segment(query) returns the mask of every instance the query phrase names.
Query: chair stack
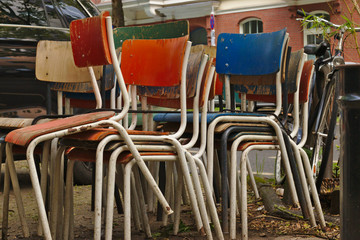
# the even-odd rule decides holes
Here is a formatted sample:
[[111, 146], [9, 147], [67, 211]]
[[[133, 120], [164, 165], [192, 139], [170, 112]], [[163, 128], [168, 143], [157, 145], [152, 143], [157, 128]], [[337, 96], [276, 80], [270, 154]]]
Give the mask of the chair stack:
[[[230, 195], [230, 239], [236, 239], [236, 200], [238, 195], [242, 226], [242, 239], [248, 239], [247, 214], [247, 190], [246, 177], [248, 172], [256, 197], [258, 195], [248, 156], [249, 151], [275, 149], [280, 151], [294, 206], [301, 205], [304, 216], [309, 218], [312, 225], [316, 225], [309, 190], [323, 227], [325, 223], [308, 160], [301, 147], [306, 139], [304, 134], [299, 143], [294, 140], [300, 127], [307, 133], [307, 102], [308, 88], [312, 73], [312, 61], [304, 63], [304, 55], [302, 51], [290, 54], [288, 35], [285, 28], [277, 32], [258, 34], [219, 34], [217, 49], [205, 46], [191, 47], [188, 33], [189, 27], [187, 21], [138, 27], [112, 28], [109, 13], [105, 12], [99, 16], [75, 21], [70, 24], [71, 42], [40, 41], [37, 50], [37, 79], [51, 82], [58, 88], [64, 84], [72, 89], [81, 88], [78, 84], [89, 81], [97, 99], [97, 109], [102, 106], [98, 84], [103, 66], [112, 65], [117, 81], [109, 84], [118, 88], [113, 90], [110, 106], [119, 108], [106, 111], [98, 111], [49, 121], [11, 131], [6, 136], [6, 191], [3, 211], [7, 216], [8, 207], [9, 179], [13, 184], [25, 236], [29, 235], [23, 211], [23, 206], [14, 164], [13, 154], [16, 147], [26, 152], [33, 187], [35, 191], [43, 233], [46, 239], [72, 239], [74, 226], [73, 193], [73, 166], [76, 161], [95, 162], [95, 206], [94, 239], [101, 239], [101, 232], [103, 192], [106, 190], [105, 239], [112, 239], [115, 180], [120, 180], [124, 206], [124, 239], [131, 239], [131, 220], [134, 219], [136, 229], [143, 229], [147, 237], [152, 237], [148, 219], [148, 209], [152, 210], [154, 194], [164, 211], [164, 225], [168, 222], [166, 216], [174, 212], [174, 235], [179, 231], [181, 203], [186, 201], [186, 189], [198, 231], [209, 239], [213, 238], [210, 223], [213, 223], [217, 239], [224, 239], [223, 232], [228, 232], [228, 199]], [[41, 155], [40, 148], [47, 149], [53, 139], [60, 139], [56, 144], [56, 156], [50, 172], [52, 178], [50, 218], [45, 208], [46, 177], [42, 177], [40, 184], [34, 161], [34, 154]], [[215, 70], [223, 84], [226, 103], [226, 112], [208, 112], [208, 102], [223, 91], [215, 80]], [[160, 190], [155, 162], [164, 162], [166, 166], [166, 188]], [[249, 101], [274, 103], [269, 111], [248, 112], [248, 107], [253, 108]], [[213, 195], [221, 187], [222, 227], [219, 219]], [[62, 182], [64, 154], [68, 159], [66, 184]], [[154, 121], [165, 126], [161, 131], [153, 131], [151, 114], [155, 114]], [[220, 144], [219, 155], [221, 174], [214, 159], [214, 148]], [[48, 168], [45, 155], [42, 160], [42, 176], [47, 176]], [[71, 105], [84, 102], [67, 93]], [[213, 187], [214, 173], [220, 173], [221, 183]], [[237, 110], [234, 95], [240, 93], [241, 109]], [[239, 176], [237, 169], [237, 151], [242, 151]], [[292, 114], [288, 114], [288, 104], [283, 104], [282, 98], [287, 99], [293, 108]], [[107, 187], [103, 188], [103, 173], [106, 165]], [[138, 130], [138, 114], [142, 114], [142, 130]], [[54, 61], [60, 53], [63, 57], [56, 65]], [[128, 123], [128, 113], [132, 113], [131, 124]], [[288, 128], [290, 121], [294, 126], [291, 133]], [[227, 150], [231, 150], [231, 158], [227, 157]], [[161, 107], [162, 111], [152, 111], [157, 107]], [[137, 109], [139, 101], [142, 105], [141, 110]], [[115, 100], [116, 95], [121, 95], [121, 99]], [[3, 234], [7, 226], [3, 224]], [[47, 156], [50, 150], [44, 150]]]

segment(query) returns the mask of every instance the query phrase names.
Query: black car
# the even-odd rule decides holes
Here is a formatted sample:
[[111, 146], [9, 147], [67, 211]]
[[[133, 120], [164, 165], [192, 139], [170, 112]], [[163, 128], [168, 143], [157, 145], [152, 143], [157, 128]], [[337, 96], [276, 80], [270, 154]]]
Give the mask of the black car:
[[[98, 9], [88, 0], [0, 0], [0, 116], [13, 117], [34, 117], [56, 109], [56, 101], [52, 104], [47, 99], [47, 84], [35, 79], [35, 66], [36, 48], [38, 40], [70, 40], [69, 27], [71, 21], [74, 20], [99, 15]], [[90, 172], [86, 164], [78, 163], [74, 180], [80, 183], [89, 183], [88, 179]]]
[[17, 116], [28, 116], [29, 111], [33, 115], [45, 109], [46, 105], [46, 84], [35, 79], [35, 65], [36, 45], [39, 40], [70, 40], [69, 33], [69, 25], [72, 20], [98, 15], [99, 13], [98, 9], [88, 0], [0, 0], [0, 115], [16, 117]]

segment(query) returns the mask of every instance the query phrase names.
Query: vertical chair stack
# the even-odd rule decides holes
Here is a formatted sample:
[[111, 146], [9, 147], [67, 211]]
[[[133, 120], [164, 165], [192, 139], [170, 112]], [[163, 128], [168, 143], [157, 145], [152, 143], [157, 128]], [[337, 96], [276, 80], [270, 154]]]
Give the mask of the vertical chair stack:
[[[220, 34], [216, 51], [216, 68], [214, 50], [206, 47], [196, 47], [190, 50], [191, 44], [188, 40], [188, 23], [184, 21], [167, 25], [183, 27], [168, 29], [162, 24], [151, 26], [112, 29], [110, 16], [106, 11], [101, 16], [73, 21], [70, 26], [71, 42], [41, 41], [38, 47], [38, 56], [43, 62], [38, 63], [38, 78], [53, 82], [75, 81], [80, 82], [92, 82], [93, 90], [98, 91], [96, 81], [99, 77], [99, 70], [104, 64], [113, 66], [121, 93], [121, 109], [114, 111], [99, 111], [51, 121], [11, 131], [6, 137], [6, 199], [3, 211], [7, 212], [9, 184], [9, 173], [15, 191], [19, 212], [24, 212], [14, 164], [12, 147], [17, 146], [26, 151], [33, 186], [39, 210], [41, 225], [46, 239], [72, 239], [73, 213], [72, 174], [75, 161], [94, 161], [96, 166], [94, 239], [101, 239], [103, 176], [104, 162], [107, 166], [107, 183], [105, 239], [112, 239], [114, 193], [116, 170], [121, 179], [124, 202], [124, 239], [131, 239], [131, 215], [139, 227], [143, 227], [148, 238], [152, 235], [147, 217], [146, 204], [140, 172], [146, 181], [148, 190], [153, 191], [167, 215], [175, 211], [174, 234], [178, 231], [180, 221], [181, 193], [184, 184], [188, 192], [195, 221], [200, 234], [205, 232], [209, 240], [213, 238], [210, 224], [212, 220], [218, 239], [223, 239], [223, 231], [228, 232], [228, 195], [230, 195], [230, 239], [236, 239], [236, 204], [237, 188], [241, 191], [239, 200], [242, 225], [242, 239], [247, 239], [246, 170], [252, 179], [252, 173], [247, 155], [253, 149], [280, 149], [294, 204], [298, 204], [300, 192], [304, 192], [306, 204], [301, 206], [309, 212], [312, 225], [316, 224], [312, 208], [308, 184], [323, 227], [324, 222], [318, 197], [306, 156], [301, 148], [306, 138], [304, 134], [299, 144], [291, 139], [297, 136], [298, 124], [306, 133], [307, 91], [312, 71], [311, 62], [307, 62], [303, 68], [303, 52], [295, 53], [299, 58], [289, 65], [293, 67], [293, 95], [291, 102], [294, 106], [294, 129], [289, 138], [279, 119], [283, 111], [282, 98], [285, 81], [288, 40], [286, 29], [271, 33], [257, 34]], [[150, 113], [148, 105], [173, 108], [174, 112], [155, 116], [155, 120], [161, 122], [177, 122], [177, 128], [168, 132], [154, 132], [145, 127], [143, 131], [126, 129], [120, 122], [129, 114], [130, 106], [129, 85], [132, 90], [132, 113], [137, 113], [137, 101], [139, 97], [146, 113]], [[34, 155], [41, 143], [46, 142], [46, 147], [55, 137], [60, 139], [53, 175], [52, 201], [49, 222], [44, 202], [45, 177], [40, 185], [34, 163]], [[213, 155], [215, 134], [221, 137], [222, 224], [221, 228], [212, 194], [213, 189], [214, 159]], [[215, 69], [225, 84], [227, 106], [232, 112], [208, 113], [207, 104], [214, 94], [213, 76]], [[166, 162], [167, 176], [165, 194], [161, 191], [146, 162]], [[262, 112], [245, 112], [247, 96], [250, 100], [275, 102], [274, 111], [270, 114]], [[63, 191], [61, 160], [63, 154], [68, 155], [68, 164], [64, 204], [61, 195]], [[231, 88], [241, 94], [242, 113], [235, 111], [235, 106], [231, 106]], [[238, 150], [243, 151], [240, 163], [240, 183], [237, 182], [237, 172], [236, 155]], [[227, 143], [232, 141], [229, 180], [228, 175]], [[289, 162], [290, 149], [293, 149], [298, 170]], [[52, 58], [58, 54], [65, 54], [61, 61], [55, 65]], [[23, 214], [21, 220], [24, 227], [24, 236], [29, 235]], [[189, 137], [185, 132], [191, 122], [193, 134]], [[197, 153], [190, 152], [199, 141], [201, 146]], [[41, 166], [44, 177], [48, 167], [45, 160]], [[299, 118], [299, 103], [303, 104], [302, 122]], [[293, 175], [298, 171], [301, 178], [295, 181]], [[135, 119], [129, 128], [135, 128]], [[171, 194], [172, 188], [177, 189], [176, 193]], [[134, 209], [135, 205], [140, 206], [140, 210]], [[144, 120], [144, 127], [150, 121]], [[257, 186], [253, 180], [254, 191]], [[171, 198], [174, 203], [168, 205]]]

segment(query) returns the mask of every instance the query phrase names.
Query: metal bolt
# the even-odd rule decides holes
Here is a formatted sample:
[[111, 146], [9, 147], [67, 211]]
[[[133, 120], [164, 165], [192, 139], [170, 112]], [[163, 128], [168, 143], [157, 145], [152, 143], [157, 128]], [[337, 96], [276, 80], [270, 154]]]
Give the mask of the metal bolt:
[[229, 64], [227, 63], [224, 64], [226, 65], [224, 66], [229, 67]]

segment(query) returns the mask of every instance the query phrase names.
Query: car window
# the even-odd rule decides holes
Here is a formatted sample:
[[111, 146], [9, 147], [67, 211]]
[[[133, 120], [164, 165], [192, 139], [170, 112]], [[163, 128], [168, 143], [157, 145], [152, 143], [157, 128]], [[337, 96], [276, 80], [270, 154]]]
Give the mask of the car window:
[[31, 25], [47, 26], [48, 24], [46, 18], [46, 14], [41, 0], [16, 0], [18, 1], [10, 0], [0, 0], [0, 23], [14, 24]]
[[69, 25], [71, 21], [88, 17], [88, 16], [81, 6], [75, 1], [65, 0], [58, 0], [57, 2], [62, 14], [67, 22], [67, 25]]
[[100, 15], [100, 11], [97, 8], [93, 3], [92, 1], [86, 0], [80, 0], [81, 3], [87, 10], [91, 15], [92, 16], [96, 16]]
[[58, 10], [54, 7], [53, 2], [50, 0], [44, 0], [44, 2], [46, 9], [47, 18], [49, 22], [49, 25], [53, 27], [66, 27], [67, 25], [68, 24], [64, 23], [59, 15], [59, 14]]

